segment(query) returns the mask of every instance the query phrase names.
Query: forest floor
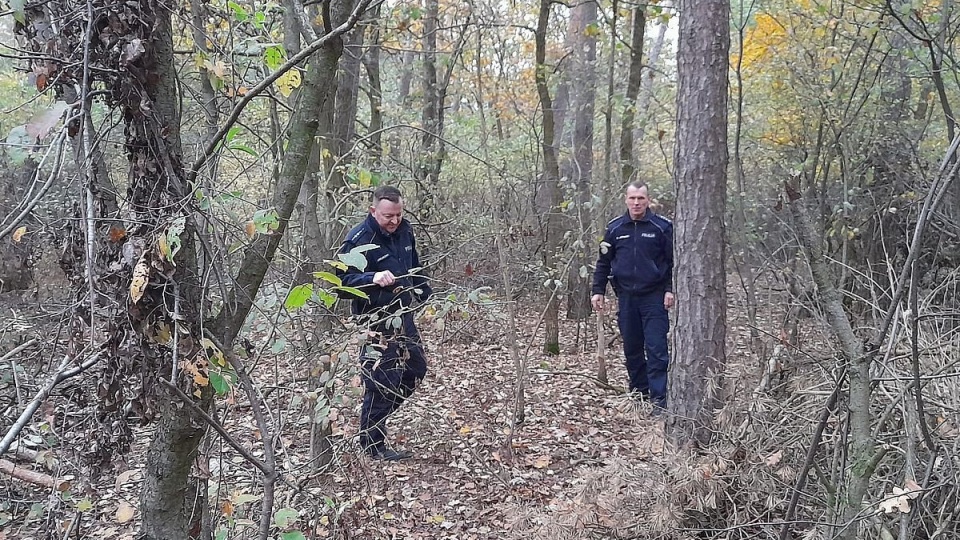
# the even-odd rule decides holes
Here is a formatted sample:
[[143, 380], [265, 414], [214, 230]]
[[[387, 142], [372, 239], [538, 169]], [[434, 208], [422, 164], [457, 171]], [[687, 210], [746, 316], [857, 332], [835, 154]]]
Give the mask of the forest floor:
[[[542, 353], [542, 330], [537, 326], [539, 315], [531, 306], [519, 319], [519, 353], [530, 368], [524, 395], [525, 416], [507, 445], [516, 397], [516, 371], [505, 336], [506, 321], [502, 313], [486, 313], [454, 333], [425, 322], [421, 327], [428, 350], [430, 373], [413, 398], [389, 420], [394, 444], [415, 452], [412, 460], [394, 463], [372, 461], [360, 455], [356, 443], [359, 384], [355, 376], [342, 381], [354, 398], [332, 412], [338, 442], [330, 473], [309, 474], [309, 429], [302, 407], [304, 359], [278, 357], [256, 372], [261, 389], [273, 388], [268, 400], [279, 450], [278, 463], [284, 471], [274, 508], [277, 538], [324, 538], [489, 539], [512, 538], [664, 537], [680, 523], [675, 506], [678, 491], [700, 491], [700, 508], [719, 508], [717, 485], [708, 485], [742, 445], [720, 445], [708, 461], [681, 461], [665, 442], [662, 418], [651, 418], [649, 405], [596, 383], [596, 318], [580, 322], [561, 319], [561, 354], [552, 356]], [[70, 497], [30, 489], [8, 478], [0, 478], [0, 493], [9, 494], [12, 502], [0, 510], [0, 540], [50, 537], [72, 527], [72, 538], [134, 539], [139, 517], [136, 509], [143, 475], [143, 462], [150, 427], [139, 430], [134, 450], [98, 479], [84, 478], [83, 468], [60, 459], [60, 474], [72, 477], [76, 485]], [[210, 489], [217, 539], [255, 537], [262, 478], [241, 456], [217, 439], [208, 446]], [[221, 401], [219, 415], [230, 432], [257, 456], [262, 457], [262, 435], [256, 427], [248, 404], [238, 393]], [[748, 350], [748, 331], [731, 312], [728, 373], [753, 375], [734, 379], [738, 388], [754, 385], [759, 362]], [[765, 465], [786, 493], [790, 477], [776, 470], [780, 458], [760, 446], [739, 458], [743, 465]], [[626, 384], [619, 339], [605, 350], [611, 386]], [[767, 506], [782, 506], [781, 492]]]

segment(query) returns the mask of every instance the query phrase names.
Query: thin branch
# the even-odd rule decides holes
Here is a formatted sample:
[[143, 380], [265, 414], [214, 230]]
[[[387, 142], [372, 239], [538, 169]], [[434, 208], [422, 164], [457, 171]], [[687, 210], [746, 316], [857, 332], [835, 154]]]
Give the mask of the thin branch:
[[266, 465], [270, 470], [264, 470], [264, 494], [262, 500], [260, 528], [260, 539], [266, 540], [269, 534], [273, 506], [275, 494], [275, 485], [278, 475], [276, 469], [276, 459], [272, 433], [266, 419], [262, 402], [257, 395], [255, 387], [243, 364], [237, 355], [223, 346], [210, 331], [205, 334], [223, 354], [235, 371], [252, 409], [263, 443]]
[[62, 382], [81, 373], [98, 362], [100, 358], [100, 352], [98, 352], [79, 365], [67, 368], [73, 358], [69, 357], [64, 359], [59, 368], [57, 373], [44, 388], [39, 391], [21, 414], [17, 421], [12, 425], [0, 443], [0, 455], [6, 453], [14, 441], [41, 405], [49, 396], [54, 388]]
[[258, 95], [268, 88], [274, 82], [287, 72], [294, 68], [301, 62], [323, 47], [330, 41], [353, 28], [362, 14], [371, 4], [373, 0], [361, 0], [344, 23], [318, 39], [293, 56], [274, 72], [248, 91], [239, 101], [219, 131], [211, 138], [202, 154], [191, 167], [187, 176], [188, 182], [193, 182], [202, 166], [215, 152], [221, 141], [237, 121], [248, 104]]
[[806, 483], [807, 476], [814, 463], [816, 454], [824, 431], [840, 393], [846, 369], [838, 378], [836, 386], [827, 401], [822, 412], [806, 454], [804, 464], [797, 477], [797, 481], [794, 487], [784, 520], [779, 535], [779, 540], [786, 540], [789, 536], [795, 515], [800, 496]]
[[2, 356], [0, 356], [0, 364], [6, 361], [10, 358], [29, 347], [38, 342], [38, 338], [34, 338], [16, 347]]

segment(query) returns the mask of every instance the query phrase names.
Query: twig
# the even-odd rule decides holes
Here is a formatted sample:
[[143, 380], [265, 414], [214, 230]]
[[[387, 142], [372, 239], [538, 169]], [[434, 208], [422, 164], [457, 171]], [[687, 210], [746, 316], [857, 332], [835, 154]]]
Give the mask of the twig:
[[98, 362], [100, 358], [100, 352], [98, 352], [79, 365], [66, 369], [72, 358], [66, 357], [59, 367], [58, 372], [44, 388], [40, 390], [28, 405], [18, 419], [10, 428], [0, 443], [0, 455], [6, 453], [14, 440], [57, 385], [63, 381], [81, 373]]

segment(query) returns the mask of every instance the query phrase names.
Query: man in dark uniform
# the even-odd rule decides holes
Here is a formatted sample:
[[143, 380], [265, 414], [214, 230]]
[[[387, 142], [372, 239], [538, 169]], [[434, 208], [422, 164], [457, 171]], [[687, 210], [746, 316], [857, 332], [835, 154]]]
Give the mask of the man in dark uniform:
[[410, 452], [391, 449], [386, 445], [386, 420], [412, 393], [427, 371], [426, 359], [412, 309], [413, 301], [423, 301], [432, 293], [426, 277], [419, 274], [420, 262], [411, 225], [403, 216], [403, 200], [399, 190], [391, 186], [379, 186], [374, 192], [372, 204], [367, 218], [349, 232], [340, 250], [340, 254], [361, 253], [366, 262], [339, 272], [343, 285], [363, 290], [369, 298], [355, 298], [352, 303], [352, 313], [360, 316], [377, 337], [361, 351], [361, 376], [365, 387], [360, 420], [360, 445], [365, 453], [375, 459], [395, 461], [413, 457]]
[[592, 285], [592, 305], [596, 311], [604, 311], [606, 286], [610, 282], [616, 294], [619, 306], [618, 321], [623, 340], [630, 390], [653, 402], [655, 416], [666, 408], [667, 374], [669, 355], [667, 337], [669, 326], [668, 310], [675, 304], [672, 288], [673, 252], [673, 230], [671, 221], [649, 210], [648, 186], [642, 182], [636, 181], [627, 185], [625, 197], [627, 212], [608, 223], [601, 246]]

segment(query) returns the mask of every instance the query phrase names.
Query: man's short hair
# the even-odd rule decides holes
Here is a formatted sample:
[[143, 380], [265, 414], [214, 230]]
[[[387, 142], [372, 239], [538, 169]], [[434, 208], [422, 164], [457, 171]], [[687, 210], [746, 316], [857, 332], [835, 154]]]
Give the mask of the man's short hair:
[[398, 204], [401, 202], [402, 195], [399, 189], [393, 186], [385, 185], [381, 185], [376, 188], [373, 193], [373, 204], [376, 205], [381, 200], [385, 199]]
[[636, 189], [647, 188], [649, 193], [649, 186], [645, 181], [641, 180], [634, 180], [627, 184], [627, 185], [624, 189], [625, 191], [631, 187]]

